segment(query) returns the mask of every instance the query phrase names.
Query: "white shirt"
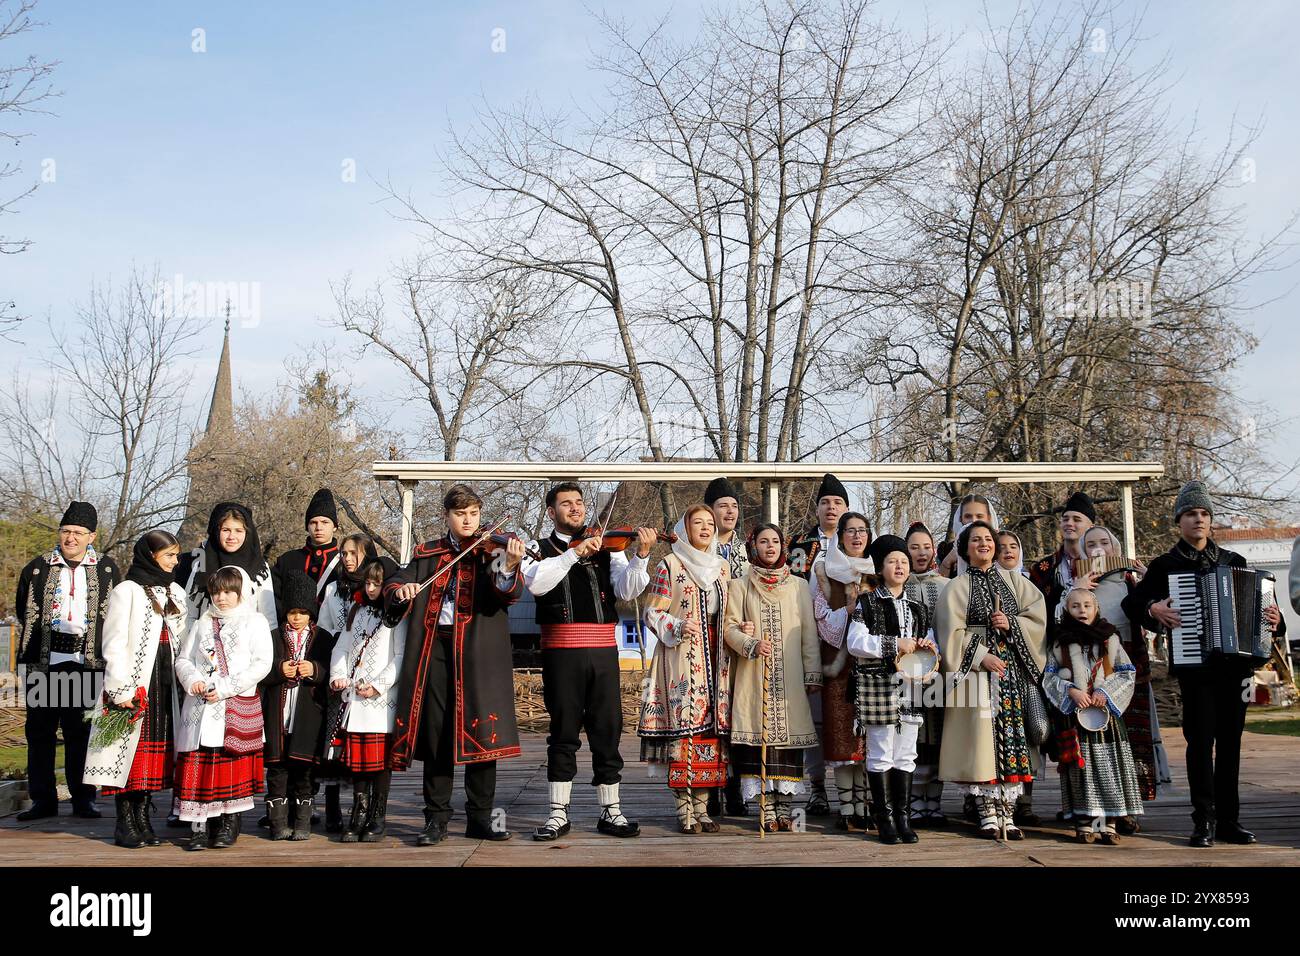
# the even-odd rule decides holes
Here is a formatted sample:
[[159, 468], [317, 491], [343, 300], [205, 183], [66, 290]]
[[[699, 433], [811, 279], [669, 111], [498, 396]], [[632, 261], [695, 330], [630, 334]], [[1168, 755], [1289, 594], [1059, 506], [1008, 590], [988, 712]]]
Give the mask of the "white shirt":
[[[537, 561], [525, 555], [521, 566], [526, 587], [533, 595], [544, 595], [559, 585], [579, 560], [576, 550], [570, 549], [559, 555]], [[626, 552], [613, 552], [611, 556], [610, 575], [615, 594], [619, 600], [630, 601], [640, 595], [649, 584], [648, 560], [634, 553], [630, 559]], [[572, 536], [556, 531], [555, 536], [567, 544]], [[534, 549], [538, 542], [533, 542]]]
[[[445, 590], [438, 620], [439, 627], [453, 627], [455, 622], [455, 591], [449, 582]], [[498, 590], [508, 590], [512, 588], [516, 573], [513, 571], [508, 573], [498, 570], [494, 574]], [[453, 535], [448, 536], [457, 547], [461, 546], [459, 540]], [[453, 571], [448, 575], [454, 575]]]
[[[82, 637], [86, 630], [87, 598], [87, 564], [93, 565], [88, 551], [75, 569], [69, 566], [60, 551], [56, 549], [54, 566], [58, 568], [62, 601], [58, 617], [50, 622], [50, 629]], [[51, 651], [49, 662], [51, 666], [70, 662], [84, 665], [84, 653], [67, 654]]]
[[[287, 733], [292, 731], [297, 697], [301, 683], [289, 685], [285, 703], [283, 717], [284, 729]], [[309, 632], [309, 628], [298, 631], [291, 630], [286, 625], [282, 633], [282, 639], [286, 641], [290, 647], [304, 649]], [[302, 659], [301, 652], [294, 654], [291, 659], [296, 661]]]

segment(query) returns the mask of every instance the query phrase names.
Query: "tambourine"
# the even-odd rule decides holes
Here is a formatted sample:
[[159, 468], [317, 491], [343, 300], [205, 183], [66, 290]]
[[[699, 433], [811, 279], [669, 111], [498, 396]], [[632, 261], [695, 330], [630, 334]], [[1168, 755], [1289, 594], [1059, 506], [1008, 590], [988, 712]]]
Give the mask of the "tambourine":
[[1104, 730], [1109, 722], [1110, 716], [1108, 710], [1102, 707], [1091, 706], [1076, 710], [1076, 718], [1079, 724], [1086, 730], [1095, 732]]
[[929, 647], [919, 647], [912, 652], [897, 656], [896, 661], [896, 670], [902, 675], [903, 679], [913, 682], [926, 682], [938, 672], [940, 661], [940, 656], [937, 650]]

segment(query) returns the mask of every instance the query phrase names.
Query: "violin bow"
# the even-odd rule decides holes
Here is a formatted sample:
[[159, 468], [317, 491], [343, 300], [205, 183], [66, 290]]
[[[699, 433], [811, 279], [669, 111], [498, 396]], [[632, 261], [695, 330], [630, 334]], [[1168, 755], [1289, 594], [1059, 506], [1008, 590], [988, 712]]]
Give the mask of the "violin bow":
[[504, 526], [511, 516], [507, 514], [499, 521], [482, 533], [467, 547], [462, 550], [454, 559], [419, 586], [416, 595], [420, 593], [453, 567], [463, 558], [470, 553], [476, 545]]
[[600, 537], [602, 538], [610, 522], [616, 501], [618, 491], [616, 489], [606, 510], [605, 520], [600, 529]]

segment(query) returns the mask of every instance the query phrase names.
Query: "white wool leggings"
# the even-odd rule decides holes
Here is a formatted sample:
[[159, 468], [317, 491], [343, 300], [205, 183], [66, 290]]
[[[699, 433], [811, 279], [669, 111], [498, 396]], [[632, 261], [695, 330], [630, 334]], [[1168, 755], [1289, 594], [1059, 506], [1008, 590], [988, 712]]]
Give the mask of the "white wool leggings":
[[901, 725], [871, 726], [867, 728], [866, 745], [866, 767], [869, 772], [881, 772], [895, 768], [905, 772], [911, 772], [915, 770], [917, 753], [917, 740], [920, 724], [902, 723]]

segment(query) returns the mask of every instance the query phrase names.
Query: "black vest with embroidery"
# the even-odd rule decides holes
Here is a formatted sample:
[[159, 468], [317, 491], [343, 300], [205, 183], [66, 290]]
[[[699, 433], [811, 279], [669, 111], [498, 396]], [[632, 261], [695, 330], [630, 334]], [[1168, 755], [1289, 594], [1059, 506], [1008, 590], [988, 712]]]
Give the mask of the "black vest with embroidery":
[[[539, 625], [562, 624], [614, 624], [618, 620], [611, 577], [611, 554], [602, 550], [592, 557], [578, 561], [559, 584], [546, 593], [536, 596], [536, 620]], [[538, 549], [544, 558], [556, 557], [568, 550], [568, 544], [553, 534], [539, 543]]]

